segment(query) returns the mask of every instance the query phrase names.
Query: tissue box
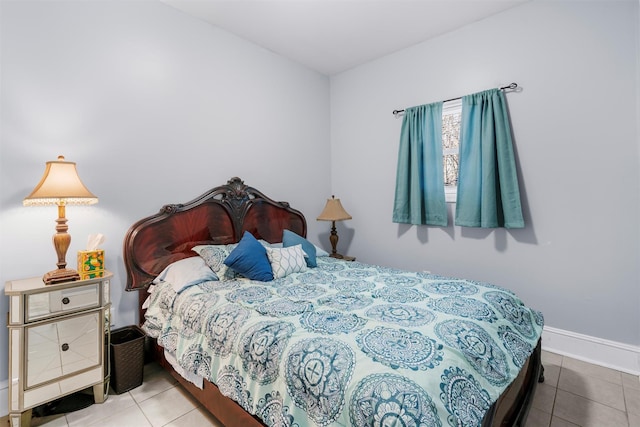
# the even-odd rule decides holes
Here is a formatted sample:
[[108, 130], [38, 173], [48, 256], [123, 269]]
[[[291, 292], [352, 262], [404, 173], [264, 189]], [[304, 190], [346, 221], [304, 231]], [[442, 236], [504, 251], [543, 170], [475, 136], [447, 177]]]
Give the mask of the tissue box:
[[77, 269], [80, 276], [81, 280], [91, 279], [97, 277], [103, 277], [104, 273], [104, 250], [95, 250], [91, 251], [78, 251], [77, 260], [78, 267]]

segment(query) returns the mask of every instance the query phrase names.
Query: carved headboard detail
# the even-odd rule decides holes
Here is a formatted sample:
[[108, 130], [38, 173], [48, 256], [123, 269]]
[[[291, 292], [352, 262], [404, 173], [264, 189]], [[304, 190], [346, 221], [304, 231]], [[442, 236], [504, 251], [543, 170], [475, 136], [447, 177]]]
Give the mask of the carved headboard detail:
[[305, 218], [301, 212], [290, 207], [288, 202], [278, 202], [273, 200], [254, 188], [246, 185], [239, 177], [233, 177], [226, 184], [214, 188], [186, 204], [169, 204], [162, 207], [159, 213], [140, 220], [130, 227], [124, 239], [124, 261], [127, 274], [126, 291], [146, 289], [152, 280], [169, 264], [181, 259], [198, 255], [190, 249], [199, 244], [228, 244], [238, 242], [245, 231], [251, 232], [256, 238], [272, 242], [281, 242], [283, 229], [288, 229], [306, 238], [307, 226]]

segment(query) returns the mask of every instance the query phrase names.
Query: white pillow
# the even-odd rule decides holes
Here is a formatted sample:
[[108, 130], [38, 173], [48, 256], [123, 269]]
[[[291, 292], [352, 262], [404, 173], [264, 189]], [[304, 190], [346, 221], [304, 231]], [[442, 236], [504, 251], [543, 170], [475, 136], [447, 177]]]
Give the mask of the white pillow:
[[314, 244], [314, 245], [316, 249], [316, 257], [325, 257], [329, 256], [329, 253], [323, 249]]
[[265, 240], [261, 239], [257, 240], [265, 247], [282, 247], [282, 243], [270, 243]]
[[214, 273], [200, 256], [194, 256], [177, 261], [169, 265], [154, 279], [153, 283], [156, 284], [162, 281], [170, 283], [176, 293], [179, 293], [188, 287], [194, 285], [207, 281], [217, 281], [218, 277]]
[[292, 273], [305, 271], [307, 268], [304, 251], [302, 249], [302, 245], [297, 245], [285, 248], [266, 248], [268, 258], [272, 268], [274, 279], [282, 278]]

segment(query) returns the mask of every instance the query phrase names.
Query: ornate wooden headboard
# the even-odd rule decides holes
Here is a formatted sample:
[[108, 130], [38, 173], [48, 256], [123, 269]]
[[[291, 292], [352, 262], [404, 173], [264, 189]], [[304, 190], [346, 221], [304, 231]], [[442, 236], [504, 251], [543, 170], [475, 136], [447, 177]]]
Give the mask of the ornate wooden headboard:
[[198, 255], [190, 249], [198, 244], [226, 244], [238, 242], [245, 231], [249, 231], [258, 239], [263, 239], [271, 243], [281, 241], [283, 229], [288, 229], [306, 238], [307, 226], [305, 218], [301, 212], [291, 208], [287, 202], [276, 202], [254, 188], [247, 186], [239, 177], [233, 177], [226, 184], [214, 188], [186, 204], [170, 204], [163, 206], [158, 214], [142, 219], [130, 227], [124, 239], [124, 261], [127, 274], [126, 291], [146, 289], [153, 279], [169, 264], [181, 259]]

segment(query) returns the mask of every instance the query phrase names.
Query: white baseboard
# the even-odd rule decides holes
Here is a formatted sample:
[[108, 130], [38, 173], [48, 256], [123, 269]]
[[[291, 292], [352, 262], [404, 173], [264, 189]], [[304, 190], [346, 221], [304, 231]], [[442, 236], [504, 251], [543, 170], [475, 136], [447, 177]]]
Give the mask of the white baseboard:
[[542, 349], [554, 353], [570, 357], [590, 363], [635, 375], [640, 375], [640, 347], [603, 339], [546, 326], [544, 326], [542, 337]]
[[8, 380], [3, 380], [5, 381], [0, 381], [0, 417], [7, 415], [8, 415], [9, 411], [8, 410]]

